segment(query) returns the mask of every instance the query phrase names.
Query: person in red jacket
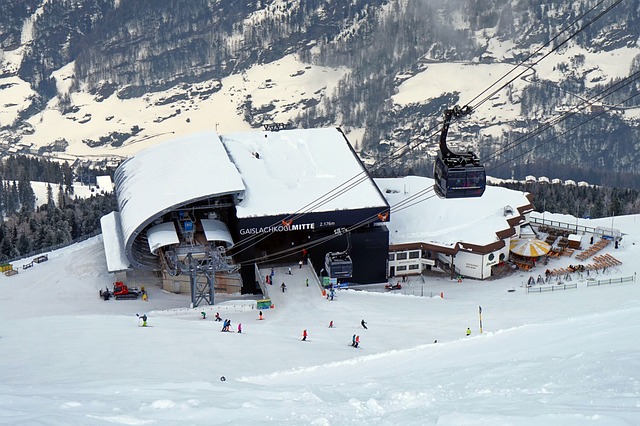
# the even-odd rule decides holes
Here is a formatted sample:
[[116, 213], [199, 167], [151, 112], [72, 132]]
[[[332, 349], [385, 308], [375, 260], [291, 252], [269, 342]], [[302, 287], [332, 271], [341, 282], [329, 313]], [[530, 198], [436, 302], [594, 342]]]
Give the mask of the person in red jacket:
[[355, 344], [355, 348], [358, 348], [360, 339], [359, 340], [359, 335], [356, 335]]
[[307, 337], [307, 330], [305, 329], [304, 328], [303, 333], [302, 341], [306, 341]]

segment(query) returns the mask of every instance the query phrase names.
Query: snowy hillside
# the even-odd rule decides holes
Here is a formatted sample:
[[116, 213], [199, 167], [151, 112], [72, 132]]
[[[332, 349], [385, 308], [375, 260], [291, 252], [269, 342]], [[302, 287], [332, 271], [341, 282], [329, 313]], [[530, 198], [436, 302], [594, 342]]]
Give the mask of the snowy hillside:
[[[636, 424], [640, 422], [640, 349], [634, 337], [640, 330], [640, 292], [637, 281], [605, 285], [610, 280], [636, 276], [640, 244], [640, 216], [615, 217], [615, 226], [625, 234], [618, 250], [610, 246], [602, 252], [622, 261], [622, 265], [590, 277], [602, 281], [603, 285], [586, 287], [587, 277], [572, 276], [578, 288], [527, 294], [524, 284], [531, 276], [544, 275], [543, 267], [494, 281], [457, 283], [437, 274], [411, 279], [400, 292], [384, 292], [382, 285], [369, 287], [366, 291], [340, 290], [332, 302], [323, 297], [317, 285], [304, 286], [303, 271], [294, 268], [292, 276], [277, 268], [274, 282], [287, 281], [288, 292], [274, 294], [275, 309], [264, 310], [263, 322], [247, 300], [220, 299], [203, 321], [199, 309], [186, 309], [190, 296], [169, 294], [151, 286], [148, 301], [101, 301], [97, 292], [113, 281], [106, 270], [101, 236], [49, 254], [49, 260], [25, 270], [16, 262], [19, 274], [11, 277], [0, 276], [0, 424], [95, 425], [184, 424], [371, 425], [595, 425]], [[213, 321], [215, 311], [232, 320], [232, 331], [242, 322], [243, 333], [220, 333], [221, 324]], [[577, 263], [575, 258], [552, 259], [548, 267], [558, 268]], [[610, 227], [612, 218], [599, 220], [579, 220], [581, 225]], [[150, 328], [140, 328], [136, 314], [148, 313]], [[360, 336], [361, 348], [355, 349], [348, 345], [355, 333]], [[303, 329], [308, 330], [309, 342], [300, 342]], [[479, 325], [479, 305], [482, 309], [482, 334]], [[367, 331], [360, 326], [361, 319], [367, 320]], [[473, 331], [465, 338], [467, 326]]]
[[[566, 173], [560, 179], [585, 180], [589, 172], [596, 175], [593, 184], [634, 188], [638, 153], [630, 141], [637, 140], [639, 110], [637, 98], [638, 18], [633, 3], [577, 1], [572, 4], [499, 0], [483, 2], [453, 1], [445, 4], [417, 1], [285, 2], [163, 2], [151, 9], [138, 2], [97, 0], [89, 7], [63, 1], [11, 0], [0, 8], [0, 154], [28, 153], [65, 159], [120, 160], [159, 141], [209, 129], [222, 134], [261, 128], [263, 124], [287, 123], [296, 128], [341, 127], [368, 165], [383, 161], [389, 152], [421, 139], [420, 146], [398, 160], [395, 171], [412, 168], [415, 174], [430, 176], [437, 145], [437, 129], [444, 109], [455, 104], [474, 104], [474, 114], [450, 131], [451, 146], [477, 150], [497, 177], [507, 178], [515, 166], [522, 166], [522, 177], [556, 167]], [[551, 131], [494, 158], [496, 150], [552, 122]], [[558, 119], [579, 106], [578, 123]]]

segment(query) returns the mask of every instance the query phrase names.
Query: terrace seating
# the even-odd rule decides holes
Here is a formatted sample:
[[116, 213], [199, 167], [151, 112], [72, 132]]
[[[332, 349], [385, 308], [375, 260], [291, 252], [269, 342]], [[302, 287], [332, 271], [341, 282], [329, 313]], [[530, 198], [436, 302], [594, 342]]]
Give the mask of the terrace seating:
[[585, 260], [591, 257], [597, 253], [610, 244], [610, 240], [602, 239], [587, 249], [575, 256], [579, 260]]

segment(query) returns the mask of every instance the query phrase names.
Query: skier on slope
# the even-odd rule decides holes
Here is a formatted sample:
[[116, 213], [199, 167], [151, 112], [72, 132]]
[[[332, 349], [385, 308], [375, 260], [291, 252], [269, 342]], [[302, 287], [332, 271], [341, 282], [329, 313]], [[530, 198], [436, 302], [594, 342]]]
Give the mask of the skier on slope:
[[237, 333], [242, 333], [242, 325], [243, 324], [239, 323], [237, 329]]
[[359, 335], [356, 335], [355, 340], [354, 348], [358, 348], [360, 340]]
[[281, 287], [283, 293], [285, 292], [286, 286], [284, 282], [282, 282]]
[[303, 333], [302, 341], [306, 341], [307, 337], [307, 330], [305, 329], [304, 328]]
[[143, 323], [142, 322], [142, 327], [147, 327], [147, 318], [146, 314], [144, 314], [141, 316], [140, 316], [137, 314], [135, 315], [141, 319], [142, 319]]
[[219, 312], [216, 312], [215, 319], [215, 321], [222, 321], [221, 316], [220, 318]]
[[363, 318], [361, 321], [361, 326], [365, 329], [367, 329], [366, 323], [367, 324]]
[[203, 310], [201, 313], [202, 319], [205, 320], [206, 318], [206, 312]]

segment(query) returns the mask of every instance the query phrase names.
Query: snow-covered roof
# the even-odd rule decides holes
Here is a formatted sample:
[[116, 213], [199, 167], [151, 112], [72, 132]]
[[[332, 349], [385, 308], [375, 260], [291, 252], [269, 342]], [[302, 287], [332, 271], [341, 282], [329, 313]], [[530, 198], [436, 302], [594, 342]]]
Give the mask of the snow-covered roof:
[[237, 205], [237, 214], [239, 218], [288, 214], [300, 212], [318, 212], [386, 206], [386, 201], [366, 172], [362, 164], [341, 131], [335, 128], [299, 129], [272, 132], [242, 132], [220, 136], [229, 154], [241, 174], [246, 188], [243, 201]]
[[125, 253], [122, 232], [120, 226], [120, 214], [117, 212], [113, 212], [104, 216], [100, 219], [107, 266], [108, 272], [116, 272], [126, 270], [130, 268], [129, 262]]
[[100, 176], [96, 176], [96, 183], [99, 188], [107, 193], [109, 193], [113, 191], [113, 183], [110, 176], [108, 175], [104, 175]]
[[176, 230], [174, 222], [166, 222], [154, 226], [147, 231], [147, 234], [149, 249], [152, 254], [156, 254], [158, 249], [170, 245], [177, 244], [180, 242]]
[[220, 220], [212, 219], [201, 219], [200, 221], [202, 225], [206, 240], [209, 241], [220, 241], [226, 243], [227, 248], [233, 247], [234, 243], [233, 239], [226, 224]]
[[433, 179], [422, 177], [410, 176], [402, 178], [379, 178], [374, 180], [391, 206], [390, 222], [386, 224], [389, 229], [389, 241], [391, 245], [410, 243], [427, 243], [452, 248], [458, 243], [464, 243], [483, 246], [499, 241], [497, 232], [506, 230], [512, 227], [507, 221], [521, 215], [518, 209], [530, 211], [532, 207], [526, 193], [501, 187], [487, 186], [484, 195], [478, 198], [441, 199], [432, 191]]
[[115, 179], [123, 237], [127, 248], [133, 243], [135, 235], [159, 215], [184, 205], [216, 195], [241, 194], [245, 188], [239, 173], [229, 158], [216, 132], [204, 132], [194, 134], [156, 145], [140, 152], [126, 161], [116, 170]]

